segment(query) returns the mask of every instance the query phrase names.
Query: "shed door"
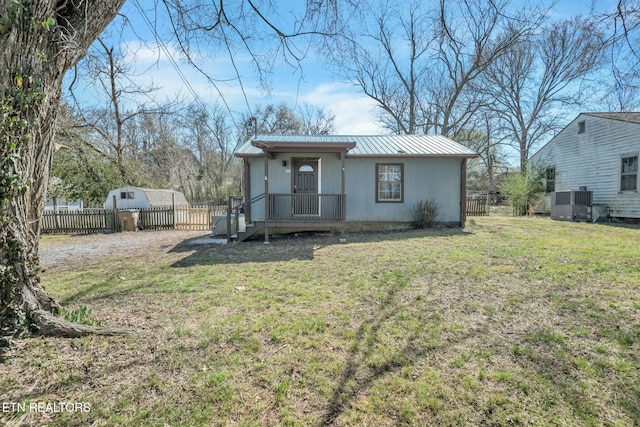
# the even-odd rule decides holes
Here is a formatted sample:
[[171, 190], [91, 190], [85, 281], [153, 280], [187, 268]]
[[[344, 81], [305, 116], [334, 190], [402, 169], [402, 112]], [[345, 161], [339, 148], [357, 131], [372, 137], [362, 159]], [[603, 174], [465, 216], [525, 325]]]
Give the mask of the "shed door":
[[294, 193], [292, 206], [294, 215], [318, 215], [318, 159], [293, 159], [293, 166], [294, 172], [292, 193]]

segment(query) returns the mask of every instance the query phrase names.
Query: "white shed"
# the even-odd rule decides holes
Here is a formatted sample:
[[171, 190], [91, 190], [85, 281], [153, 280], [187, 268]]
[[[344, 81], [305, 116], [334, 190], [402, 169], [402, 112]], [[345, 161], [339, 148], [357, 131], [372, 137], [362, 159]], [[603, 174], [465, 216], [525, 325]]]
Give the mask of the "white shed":
[[182, 192], [174, 190], [164, 189], [154, 189], [142, 188], [131, 186], [125, 186], [110, 191], [104, 204], [104, 208], [109, 210], [114, 209], [114, 199], [117, 209], [143, 209], [161, 206], [179, 206], [190, 205]]

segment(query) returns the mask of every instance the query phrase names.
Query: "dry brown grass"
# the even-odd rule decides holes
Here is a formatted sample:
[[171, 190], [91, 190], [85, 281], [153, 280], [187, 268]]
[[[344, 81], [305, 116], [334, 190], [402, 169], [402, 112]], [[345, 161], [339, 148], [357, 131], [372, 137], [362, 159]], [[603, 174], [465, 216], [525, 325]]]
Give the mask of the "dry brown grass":
[[640, 422], [640, 365], [638, 347], [640, 336], [640, 247], [640, 229], [491, 216], [471, 219], [467, 229], [350, 235], [348, 244], [338, 244], [338, 237], [323, 235], [276, 239], [269, 245], [257, 242], [221, 247], [174, 245], [136, 253], [135, 258], [116, 255], [79, 269], [53, 268], [43, 276], [49, 290], [71, 307], [91, 307], [92, 317], [107, 325], [133, 327], [140, 333], [132, 337], [93, 337], [74, 340], [31, 338], [16, 339], [0, 365], [0, 402], [82, 401], [91, 403], [91, 412], [62, 414], [0, 413], [0, 421], [68, 425], [494, 425], [632, 425]]

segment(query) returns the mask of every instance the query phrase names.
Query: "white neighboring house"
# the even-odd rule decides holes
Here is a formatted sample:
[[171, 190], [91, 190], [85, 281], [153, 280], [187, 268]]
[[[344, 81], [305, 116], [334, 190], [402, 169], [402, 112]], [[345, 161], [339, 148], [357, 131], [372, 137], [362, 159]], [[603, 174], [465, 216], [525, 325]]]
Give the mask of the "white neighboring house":
[[[83, 201], [81, 200], [68, 200], [63, 197], [48, 196], [44, 208], [44, 212], [82, 212], [84, 208]], [[49, 184], [49, 192], [57, 192], [55, 187], [63, 187], [63, 181], [56, 177], [51, 177]]]
[[110, 191], [104, 204], [104, 209], [110, 210], [114, 209], [114, 199], [116, 209], [144, 209], [161, 206], [181, 206], [190, 205], [183, 193], [179, 191], [166, 189], [154, 189], [142, 188], [131, 186], [125, 186]]
[[44, 209], [45, 212], [81, 212], [84, 208], [82, 200], [68, 200], [63, 197], [48, 197]]
[[640, 150], [640, 112], [619, 113], [581, 113], [566, 127], [530, 158], [530, 166], [544, 168], [547, 194], [540, 208], [549, 209], [549, 194], [554, 191], [565, 191], [585, 189], [593, 192], [593, 220], [606, 217], [621, 218], [640, 218], [640, 185], [638, 173]]

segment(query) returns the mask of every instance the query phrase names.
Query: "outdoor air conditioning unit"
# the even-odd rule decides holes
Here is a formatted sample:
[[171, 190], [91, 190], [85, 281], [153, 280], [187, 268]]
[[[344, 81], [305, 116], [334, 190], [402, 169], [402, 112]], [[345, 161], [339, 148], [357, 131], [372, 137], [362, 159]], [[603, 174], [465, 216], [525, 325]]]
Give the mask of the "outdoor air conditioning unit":
[[[213, 215], [212, 218], [212, 231], [214, 235], [227, 235], [227, 215]], [[231, 226], [231, 234], [237, 233], [239, 227], [240, 231], [246, 230], [246, 225], [245, 218], [244, 214], [239, 214], [238, 219], [238, 224], [236, 229], [235, 219], [232, 215]]]
[[551, 218], [555, 220], [564, 220], [571, 221], [575, 220], [582, 221], [592, 221], [593, 192], [584, 190], [572, 190], [570, 191], [560, 191], [551, 193], [551, 204], [550, 208]]

